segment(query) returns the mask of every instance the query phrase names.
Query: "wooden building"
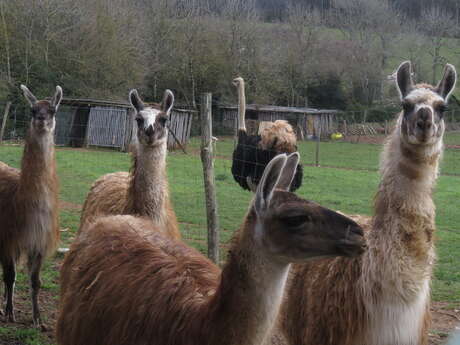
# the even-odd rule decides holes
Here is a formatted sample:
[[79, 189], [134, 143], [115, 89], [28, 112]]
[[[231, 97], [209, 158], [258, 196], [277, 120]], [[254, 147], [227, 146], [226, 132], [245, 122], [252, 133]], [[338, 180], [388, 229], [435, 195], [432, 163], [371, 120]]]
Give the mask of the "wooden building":
[[[56, 126], [55, 139], [57, 145], [77, 147], [88, 147], [92, 146], [116, 148], [126, 152], [135, 132], [135, 127], [133, 115], [133, 110], [129, 103], [84, 99], [77, 99], [63, 98], [57, 115], [59, 119]], [[190, 136], [193, 115], [194, 111], [179, 109], [173, 109], [169, 123], [170, 131], [173, 131], [177, 139], [184, 147], [188, 143]], [[175, 149], [177, 145], [176, 138], [170, 133], [168, 137], [168, 149]]]
[[[296, 131], [299, 139], [321, 136], [323, 138], [327, 138], [331, 134], [337, 130], [337, 125], [336, 116], [339, 110], [321, 109], [292, 107], [261, 105], [252, 104], [246, 106], [246, 114], [247, 128], [254, 134], [257, 132], [258, 124], [264, 121], [287, 120], [293, 127]], [[222, 121], [221, 126], [236, 133], [238, 122], [238, 106], [219, 106], [219, 119], [216, 121]]]

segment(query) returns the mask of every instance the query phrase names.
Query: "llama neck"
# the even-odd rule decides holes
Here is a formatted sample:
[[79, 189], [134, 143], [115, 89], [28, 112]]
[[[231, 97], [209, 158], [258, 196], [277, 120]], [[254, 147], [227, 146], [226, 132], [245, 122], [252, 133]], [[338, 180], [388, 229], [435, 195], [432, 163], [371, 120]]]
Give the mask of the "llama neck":
[[47, 195], [51, 196], [54, 193], [43, 193], [44, 188], [54, 192], [56, 185], [55, 151], [54, 146], [53, 133], [37, 134], [33, 132], [33, 129], [29, 129], [25, 141], [24, 151], [21, 165], [20, 188], [20, 195], [26, 195], [31, 200], [38, 198], [42, 198]]
[[243, 130], [246, 131], [245, 122], [246, 103], [245, 94], [245, 86], [243, 81], [242, 80], [239, 84], [238, 89], [238, 102], [239, 100], [238, 108], [238, 112], [239, 130]]
[[163, 212], [165, 203], [168, 197], [168, 187], [166, 173], [166, 143], [155, 147], [147, 147], [142, 145], [138, 145], [137, 151], [134, 156], [134, 167], [132, 172], [131, 183], [128, 193], [128, 198], [135, 212], [141, 215], [148, 216], [157, 221], [164, 216]]
[[[435, 229], [435, 208], [432, 197], [432, 193], [438, 173], [438, 165], [443, 146], [441, 140], [432, 146], [420, 147], [406, 143], [401, 139], [398, 125], [385, 145], [381, 161], [381, 171], [382, 179], [375, 200], [375, 213], [373, 221], [373, 230], [369, 236], [369, 249], [368, 254], [375, 257], [369, 262], [382, 263], [381, 256], [387, 256], [383, 262], [387, 262], [388, 271], [381, 269], [376, 269], [384, 274], [388, 273], [394, 277], [401, 277], [405, 275], [395, 273], [408, 269], [408, 276], [414, 283], [421, 282], [430, 275], [434, 256], [433, 249], [433, 233]], [[404, 265], [397, 260], [404, 257]]]
[[223, 270], [220, 284], [214, 297], [211, 301], [211, 315], [204, 316], [209, 325], [210, 343], [217, 343], [229, 345], [243, 344], [248, 345], [262, 344], [271, 332], [278, 314], [289, 269], [289, 264], [278, 262], [264, 253], [263, 249], [252, 236], [255, 231], [251, 230], [255, 225], [254, 216], [248, 216], [246, 223], [233, 247], [229, 252], [229, 258]]

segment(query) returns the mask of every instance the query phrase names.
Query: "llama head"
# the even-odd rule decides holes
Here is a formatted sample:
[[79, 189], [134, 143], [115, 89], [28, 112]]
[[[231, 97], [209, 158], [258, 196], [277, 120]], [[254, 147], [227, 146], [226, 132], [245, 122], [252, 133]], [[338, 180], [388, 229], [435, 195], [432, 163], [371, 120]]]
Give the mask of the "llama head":
[[154, 147], [166, 143], [167, 137], [167, 124], [174, 101], [174, 94], [169, 90], [165, 90], [163, 100], [161, 104], [146, 105], [139, 96], [137, 90], [134, 89], [129, 92], [129, 99], [132, 106], [135, 109], [136, 113], [134, 118], [137, 124], [137, 136], [141, 145]]
[[446, 110], [449, 97], [455, 87], [456, 79], [456, 71], [453, 65], [447, 64], [445, 67], [443, 77], [436, 87], [426, 84], [418, 84], [414, 85], [411, 75], [411, 63], [408, 61], [401, 63], [397, 71], [397, 85], [401, 98], [403, 110], [400, 120], [400, 130], [402, 139], [408, 144], [424, 146], [440, 143], [445, 129], [443, 114]]
[[362, 228], [352, 220], [338, 213], [307, 200], [301, 198], [290, 192], [289, 188], [294, 177], [299, 160], [299, 153], [293, 153], [288, 156], [284, 154], [279, 155], [272, 159], [265, 169], [263, 176], [257, 188], [255, 197], [252, 206], [256, 220], [254, 235], [256, 241], [268, 255], [273, 256], [284, 262], [302, 262], [316, 257], [353, 256], [360, 254], [364, 251], [365, 245]]
[[50, 133], [54, 131], [55, 125], [55, 116], [63, 96], [62, 88], [60, 86], [56, 86], [56, 91], [54, 95], [50, 101], [46, 100], [42, 100], [38, 101], [36, 97], [32, 93], [25, 85], [21, 85], [21, 88], [26, 99], [31, 107], [31, 112], [32, 116], [31, 123], [31, 127], [35, 133], [39, 134]]

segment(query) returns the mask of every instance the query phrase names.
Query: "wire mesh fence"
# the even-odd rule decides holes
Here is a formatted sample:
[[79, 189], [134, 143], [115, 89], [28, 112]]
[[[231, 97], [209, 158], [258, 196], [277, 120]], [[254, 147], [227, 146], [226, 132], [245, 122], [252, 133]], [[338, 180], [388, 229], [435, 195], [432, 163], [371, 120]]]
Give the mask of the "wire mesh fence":
[[[343, 116], [337, 117], [328, 135], [314, 136], [315, 132], [299, 134], [299, 128], [293, 118], [288, 120], [298, 135], [297, 147], [304, 170], [302, 185], [297, 192], [302, 196], [349, 214], [372, 214], [372, 200], [377, 188], [379, 156], [386, 133], [390, 133], [392, 126], [391, 121], [372, 123], [346, 122], [348, 133], [343, 125]], [[134, 126], [129, 116], [119, 111], [110, 113], [112, 117], [126, 116], [124, 122], [119, 120], [111, 122], [109, 116], [103, 117], [98, 109], [94, 114], [100, 117], [93, 128], [93, 135], [101, 134], [109, 144], [88, 144], [88, 123], [80, 121], [85, 113], [90, 114], [92, 109], [81, 107], [63, 107], [56, 119], [57, 166], [60, 180], [61, 218], [61, 228], [70, 230], [66, 236], [73, 237], [74, 230], [78, 228], [81, 208], [91, 185], [96, 179], [105, 174], [118, 171], [129, 171], [131, 166], [129, 147]], [[187, 155], [172, 147], [168, 155], [168, 177], [171, 197], [184, 239], [205, 253], [207, 248], [206, 219], [203, 173], [200, 156], [199, 118], [197, 113], [192, 113], [190, 120], [189, 130], [190, 136], [185, 141]], [[240, 187], [232, 174], [232, 155], [237, 143], [234, 118], [225, 127], [220, 120], [213, 122], [215, 183], [218, 205], [221, 245], [225, 248], [234, 231], [239, 227], [252, 197], [252, 193]], [[3, 144], [0, 148], [0, 160], [14, 167], [20, 167], [23, 139], [30, 122], [28, 108], [12, 107], [6, 125]], [[460, 131], [457, 126], [460, 120], [460, 113], [453, 112], [446, 115], [447, 129], [445, 136], [446, 148], [440, 174], [455, 180], [441, 180], [441, 184], [456, 183], [460, 172]], [[255, 134], [261, 121], [250, 120], [247, 127]], [[442, 228], [458, 237], [460, 233], [449, 224], [440, 224]], [[437, 213], [452, 219], [451, 210], [440, 207]], [[333, 139], [333, 133], [341, 133], [342, 137]], [[352, 134], [353, 127], [363, 131]], [[3, 113], [4, 104], [0, 104], [0, 113]], [[265, 163], [259, 163], [261, 172]], [[114, 130], [111, 126], [122, 130]], [[321, 169], [316, 168], [317, 162]]]

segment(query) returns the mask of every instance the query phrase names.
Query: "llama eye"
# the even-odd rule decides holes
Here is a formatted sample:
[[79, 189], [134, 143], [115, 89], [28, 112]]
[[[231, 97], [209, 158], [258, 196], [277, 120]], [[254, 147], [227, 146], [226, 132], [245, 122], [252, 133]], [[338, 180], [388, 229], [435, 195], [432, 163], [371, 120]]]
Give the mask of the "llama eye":
[[159, 123], [163, 126], [165, 126], [166, 122], [167, 122], [167, 118], [165, 117], [159, 117], [158, 119]]
[[135, 119], [139, 128], [143, 127], [144, 123], [144, 119], [141, 117], [136, 117], [136, 119]]
[[437, 111], [441, 114], [442, 114], [448, 110], [448, 108], [446, 104], [443, 104], [437, 107]]
[[402, 103], [402, 107], [405, 113], [409, 113], [410, 112], [414, 109], [414, 105], [411, 103], [407, 101], [403, 101]]
[[299, 215], [295, 216], [282, 217], [282, 222], [289, 227], [293, 227], [292, 228], [298, 227], [311, 220], [310, 216], [306, 215]]

